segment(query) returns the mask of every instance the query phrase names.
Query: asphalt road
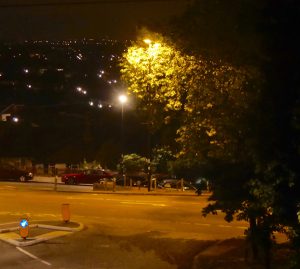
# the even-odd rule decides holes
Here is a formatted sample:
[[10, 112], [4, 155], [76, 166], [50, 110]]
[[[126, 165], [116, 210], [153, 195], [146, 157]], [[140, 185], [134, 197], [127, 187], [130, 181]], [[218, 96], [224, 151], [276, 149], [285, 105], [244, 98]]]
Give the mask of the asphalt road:
[[192, 268], [193, 258], [200, 250], [216, 243], [216, 240], [242, 236], [247, 224], [242, 222], [225, 223], [222, 215], [202, 217], [201, 210], [207, 203], [207, 196], [183, 195], [179, 196], [155, 195], [105, 194], [89, 192], [71, 192], [77, 187], [77, 190], [90, 190], [91, 186], [65, 186], [63, 191], [53, 191], [53, 186], [46, 183], [20, 183], [0, 182], [0, 227], [9, 222], [13, 226], [24, 216], [29, 216], [30, 222], [38, 221], [61, 222], [61, 205], [69, 202], [71, 211], [71, 220], [82, 223], [86, 226], [83, 231], [29, 247], [17, 248], [6, 243], [0, 241], [0, 268], [134, 268]]

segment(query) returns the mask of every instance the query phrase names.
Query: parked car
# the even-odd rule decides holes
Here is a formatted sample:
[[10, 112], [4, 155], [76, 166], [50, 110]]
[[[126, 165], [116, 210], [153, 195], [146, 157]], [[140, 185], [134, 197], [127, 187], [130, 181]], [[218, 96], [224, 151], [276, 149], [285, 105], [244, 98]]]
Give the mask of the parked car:
[[[160, 188], [166, 188], [164, 189], [173, 188], [180, 189], [181, 187], [181, 181], [177, 179], [162, 179], [164, 180], [160, 180], [157, 184], [157, 187]], [[196, 189], [194, 185], [184, 180], [183, 182], [183, 186], [184, 190], [192, 190]]]
[[86, 170], [80, 171], [72, 173], [70, 173], [62, 175], [61, 181], [66, 184], [74, 184], [72, 185], [81, 184], [91, 184], [99, 182], [103, 180], [104, 179], [111, 179], [113, 178], [113, 174], [107, 171], [100, 169], [88, 169]]
[[6, 180], [19, 181], [23, 182], [28, 181], [33, 179], [33, 173], [28, 171], [17, 168], [13, 166], [7, 165], [0, 165], [0, 180]]

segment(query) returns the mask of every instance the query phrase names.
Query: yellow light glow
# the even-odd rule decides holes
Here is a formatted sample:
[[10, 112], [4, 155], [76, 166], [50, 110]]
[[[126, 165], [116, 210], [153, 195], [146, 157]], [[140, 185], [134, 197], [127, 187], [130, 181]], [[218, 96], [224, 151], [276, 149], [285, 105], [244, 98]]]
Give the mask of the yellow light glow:
[[161, 44], [160, 43], [156, 43], [152, 46], [156, 49], [158, 49], [159, 48]]
[[149, 39], [145, 39], [143, 41], [147, 44], [149, 45], [153, 42]]
[[125, 95], [120, 95], [119, 98], [120, 103], [123, 104], [127, 102], [127, 96]]

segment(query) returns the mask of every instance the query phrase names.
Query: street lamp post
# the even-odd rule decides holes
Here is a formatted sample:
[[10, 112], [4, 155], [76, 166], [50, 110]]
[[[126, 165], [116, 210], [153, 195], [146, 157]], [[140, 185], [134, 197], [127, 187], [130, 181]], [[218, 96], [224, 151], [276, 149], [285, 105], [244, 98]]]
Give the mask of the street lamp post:
[[[148, 124], [148, 143], [147, 141], [148, 147], [148, 165], [147, 169], [148, 185], [148, 192], [152, 191], [151, 190], [151, 151], [152, 147], [151, 143], [152, 127], [153, 129], [152, 122], [150, 121], [146, 124]], [[148, 45], [148, 57], [149, 55], [148, 64], [148, 73], [150, 76], [152, 69], [152, 62], [156, 51], [160, 44], [158, 43], [152, 44], [152, 40], [148, 39], [144, 39], [143, 41]], [[150, 92], [150, 84], [148, 81], [147, 86], [147, 91]], [[152, 116], [153, 114], [150, 108], [150, 111], [148, 111]], [[149, 106], [152, 107], [152, 106], [153, 105]]]
[[123, 94], [119, 96], [119, 101], [121, 105], [121, 159], [122, 157], [121, 164], [122, 176], [124, 180], [124, 188], [126, 185], [126, 179], [124, 171], [124, 137], [124, 105], [127, 101], [127, 96]]

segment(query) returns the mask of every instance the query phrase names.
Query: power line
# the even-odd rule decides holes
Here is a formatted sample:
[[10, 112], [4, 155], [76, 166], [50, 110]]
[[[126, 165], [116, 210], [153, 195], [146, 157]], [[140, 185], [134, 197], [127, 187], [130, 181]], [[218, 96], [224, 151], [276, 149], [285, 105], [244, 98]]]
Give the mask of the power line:
[[82, 1], [65, 1], [55, 2], [33, 3], [14, 3], [0, 4], [0, 8], [22, 8], [39, 7], [60, 6], [69, 6], [84, 5], [88, 5], [109, 4], [123, 4], [134, 3], [138, 4], [151, 3], [175, 2], [191, 2], [191, 0], [90, 0], [84, 1], [80, 0]]

